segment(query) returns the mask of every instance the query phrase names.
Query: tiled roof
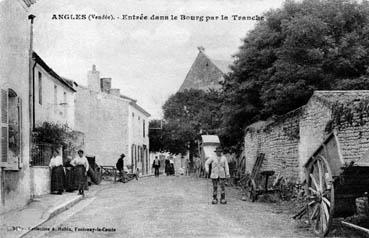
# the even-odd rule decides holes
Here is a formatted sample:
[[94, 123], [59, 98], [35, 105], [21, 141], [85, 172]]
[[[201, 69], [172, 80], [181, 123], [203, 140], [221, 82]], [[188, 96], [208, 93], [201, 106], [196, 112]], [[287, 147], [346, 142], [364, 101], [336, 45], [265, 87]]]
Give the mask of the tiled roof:
[[131, 101], [130, 104], [131, 105], [139, 111], [142, 112], [145, 116], [150, 117], [151, 115], [150, 113], [145, 110], [140, 106], [135, 102], [137, 101]]
[[196, 58], [188, 72], [185, 79], [180, 88], [179, 91], [183, 91], [186, 89], [198, 89], [202, 90], [213, 89], [217, 90], [217, 89], [221, 88], [220, 82], [223, 80], [224, 75], [231, 71], [230, 70], [229, 66], [232, 63], [222, 60], [214, 60], [209, 58], [203, 51], [199, 51], [199, 52]]
[[224, 74], [226, 74], [230, 72], [231, 72], [231, 70], [229, 66], [230, 64], [231, 66], [232, 62], [222, 60], [218, 60], [210, 59]]

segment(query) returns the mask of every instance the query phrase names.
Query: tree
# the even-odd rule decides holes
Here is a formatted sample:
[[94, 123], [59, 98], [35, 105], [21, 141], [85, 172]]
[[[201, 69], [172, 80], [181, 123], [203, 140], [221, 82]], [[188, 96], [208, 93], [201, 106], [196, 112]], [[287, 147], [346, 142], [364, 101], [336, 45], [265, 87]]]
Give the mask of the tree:
[[[201, 90], [190, 89], [182, 92], [178, 92], [170, 97], [165, 103], [163, 107], [164, 114], [164, 118], [161, 131], [156, 131], [150, 130], [150, 147], [153, 147], [153, 151], [167, 151], [174, 154], [185, 153], [189, 150], [191, 154], [196, 154], [198, 149], [197, 141], [201, 133], [215, 133], [219, 127], [221, 122], [221, 113], [220, 109], [222, 100], [222, 96], [220, 92], [212, 90], [206, 92]], [[153, 125], [158, 122], [152, 122]]]
[[243, 129], [252, 122], [275, 115], [280, 115], [304, 105], [315, 90], [348, 89], [369, 89], [368, 73], [369, 59], [369, 4], [365, 0], [361, 3], [345, 0], [305, 0], [300, 2], [286, 1], [282, 8], [268, 11], [265, 15], [267, 19], [259, 23], [244, 39], [239, 51], [234, 57], [231, 73], [227, 76], [223, 85], [225, 100], [222, 109], [223, 115], [222, 136], [226, 145], [230, 148], [235, 148], [242, 141]]

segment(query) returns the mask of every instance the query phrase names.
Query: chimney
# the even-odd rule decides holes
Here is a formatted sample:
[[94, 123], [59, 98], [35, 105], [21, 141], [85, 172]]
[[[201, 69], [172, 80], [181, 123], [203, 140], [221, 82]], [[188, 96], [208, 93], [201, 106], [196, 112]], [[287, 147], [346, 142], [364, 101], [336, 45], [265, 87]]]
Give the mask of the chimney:
[[96, 65], [93, 65], [92, 68], [92, 70], [88, 71], [88, 76], [87, 74], [88, 82], [88, 88], [91, 90], [99, 92], [100, 90], [100, 72], [96, 70]]
[[100, 80], [101, 84], [100, 83], [101, 90], [102, 92], [109, 93], [109, 92], [111, 88], [111, 83], [112, 79], [110, 78], [101, 78], [101, 82]]
[[118, 96], [119, 98], [120, 94], [120, 89], [116, 88], [112, 89], [111, 88], [109, 92], [111, 95]]

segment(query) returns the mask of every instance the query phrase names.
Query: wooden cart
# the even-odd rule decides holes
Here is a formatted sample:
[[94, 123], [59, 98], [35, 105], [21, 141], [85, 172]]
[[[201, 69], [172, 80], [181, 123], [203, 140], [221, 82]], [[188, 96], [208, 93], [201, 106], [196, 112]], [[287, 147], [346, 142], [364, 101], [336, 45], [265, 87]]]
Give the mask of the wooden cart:
[[278, 192], [279, 190], [272, 186], [271, 188], [269, 185], [269, 178], [275, 174], [275, 171], [267, 170], [261, 171], [262, 164], [265, 156], [265, 154], [261, 153], [257, 157], [255, 163], [251, 172], [251, 174], [243, 176], [238, 182], [245, 195], [241, 200], [245, 200], [245, 196], [246, 197], [253, 202], [257, 200], [259, 195], [264, 194], [269, 194]]
[[307, 209], [310, 223], [315, 234], [322, 237], [328, 234], [333, 218], [338, 217], [345, 217], [353, 215], [356, 212], [355, 199], [359, 197], [363, 197], [365, 193], [369, 190], [369, 166], [342, 158], [342, 156], [336, 135], [333, 132], [322, 144], [308, 160], [305, 165], [306, 187], [306, 192], [308, 200]]

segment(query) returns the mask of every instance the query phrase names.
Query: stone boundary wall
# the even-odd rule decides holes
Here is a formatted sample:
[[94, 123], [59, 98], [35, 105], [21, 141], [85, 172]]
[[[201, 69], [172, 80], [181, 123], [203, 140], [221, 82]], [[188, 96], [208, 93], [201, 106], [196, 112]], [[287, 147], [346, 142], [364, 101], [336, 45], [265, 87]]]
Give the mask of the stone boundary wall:
[[306, 162], [319, 147], [330, 133], [334, 132], [338, 140], [339, 151], [345, 163], [358, 162], [369, 163], [369, 91], [316, 91], [306, 105], [294, 111], [290, 112], [275, 120], [261, 121], [255, 123], [246, 128], [244, 140], [246, 161], [246, 171], [251, 172], [258, 154], [265, 153], [265, 158], [261, 170], [274, 170], [278, 175], [279, 171], [283, 177], [291, 181], [296, 181], [303, 182], [305, 178], [304, 170], [304, 166]]
[[261, 171], [268, 170], [274, 170], [276, 175], [280, 173], [285, 179], [295, 182], [298, 178], [299, 170], [298, 154], [299, 132], [299, 120], [301, 113], [301, 108], [284, 115], [272, 121], [261, 123], [256, 127], [251, 126], [247, 128], [245, 136], [246, 171], [251, 172], [253, 166], [255, 162], [257, 155], [261, 153], [265, 153], [265, 156]]
[[339, 145], [340, 152], [346, 164], [359, 161], [369, 149], [369, 115], [361, 105], [367, 105], [365, 98], [359, 98], [360, 100], [338, 104], [327, 103], [319, 97], [313, 96], [308, 103], [300, 121], [300, 140], [299, 149], [300, 171], [300, 178], [304, 180], [303, 166], [310, 157], [327, 137], [330, 133], [335, 132]]

